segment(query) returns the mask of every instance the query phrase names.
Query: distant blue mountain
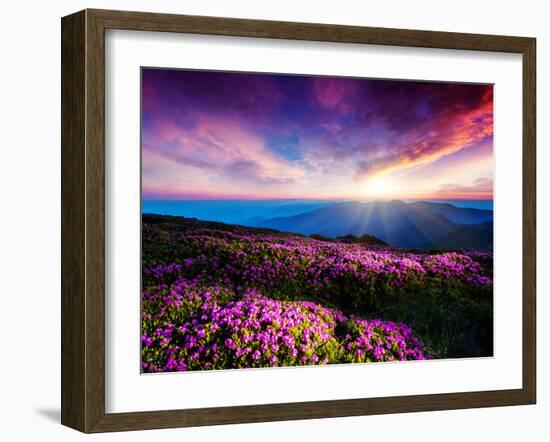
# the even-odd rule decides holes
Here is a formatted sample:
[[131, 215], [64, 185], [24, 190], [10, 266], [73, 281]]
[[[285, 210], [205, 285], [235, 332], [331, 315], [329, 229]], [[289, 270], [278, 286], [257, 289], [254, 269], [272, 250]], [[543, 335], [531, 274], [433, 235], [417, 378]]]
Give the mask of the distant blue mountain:
[[387, 202], [348, 202], [338, 203], [293, 216], [272, 218], [264, 221], [258, 220], [255, 226], [308, 235], [317, 234], [333, 238], [348, 235], [360, 236], [365, 234], [372, 235], [391, 245], [418, 248], [449, 247], [458, 248], [463, 247], [483, 249], [492, 249], [492, 230], [493, 212], [488, 210], [461, 208], [448, 204], [425, 202], [406, 203], [396, 200]]
[[407, 204], [411, 207], [427, 210], [438, 213], [444, 216], [449, 220], [455, 223], [462, 224], [475, 224], [493, 220], [493, 211], [489, 210], [472, 208], [460, 208], [448, 203], [436, 203], [421, 201]]
[[254, 226], [258, 223], [272, 218], [292, 216], [304, 213], [334, 204], [334, 201], [309, 200], [219, 200], [159, 200], [143, 199], [142, 204], [142, 213], [147, 214], [172, 215], [199, 219], [205, 221], [213, 221], [250, 226]]
[[483, 250], [492, 250], [493, 246], [493, 222], [489, 221], [478, 224], [461, 225], [456, 229], [448, 234], [437, 239], [437, 246], [444, 248], [469, 248]]

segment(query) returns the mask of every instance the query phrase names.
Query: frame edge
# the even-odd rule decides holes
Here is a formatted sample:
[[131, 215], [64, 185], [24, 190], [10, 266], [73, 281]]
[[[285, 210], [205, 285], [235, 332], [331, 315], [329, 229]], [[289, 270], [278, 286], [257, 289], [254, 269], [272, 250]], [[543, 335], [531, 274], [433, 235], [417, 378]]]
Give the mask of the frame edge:
[[527, 37], [424, 30], [327, 24], [321, 23], [295, 22], [191, 15], [99, 9], [86, 9], [87, 14], [95, 20], [101, 21], [106, 29], [114, 29], [218, 35], [281, 39], [400, 46], [485, 51], [512, 52], [521, 53], [524, 47], [528, 45], [531, 38]]
[[536, 204], [536, 62], [536, 38], [528, 38], [522, 51], [523, 79], [523, 389], [529, 404], [536, 403], [536, 311]]
[[85, 54], [85, 11], [81, 11], [61, 19], [61, 107], [62, 111], [61, 126], [61, 235], [62, 239], [61, 256], [61, 400], [61, 424], [83, 431], [86, 425], [85, 406], [86, 402], [85, 367], [86, 352], [85, 337], [86, 324], [84, 319], [85, 307], [85, 231], [84, 220], [86, 208], [84, 191], [85, 163], [84, 159], [86, 126], [85, 78], [86, 73]]

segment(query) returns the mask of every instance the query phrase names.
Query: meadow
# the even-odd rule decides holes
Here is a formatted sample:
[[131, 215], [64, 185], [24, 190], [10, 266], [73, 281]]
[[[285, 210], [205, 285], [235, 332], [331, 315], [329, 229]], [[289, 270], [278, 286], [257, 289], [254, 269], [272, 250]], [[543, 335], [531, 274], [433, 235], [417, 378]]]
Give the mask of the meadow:
[[142, 215], [142, 277], [141, 368], [144, 373], [197, 370], [376, 362], [491, 356], [493, 313], [492, 252], [471, 250], [414, 250], [387, 246], [374, 241], [333, 240], [316, 235], [309, 237], [257, 228], [250, 228], [180, 217]]

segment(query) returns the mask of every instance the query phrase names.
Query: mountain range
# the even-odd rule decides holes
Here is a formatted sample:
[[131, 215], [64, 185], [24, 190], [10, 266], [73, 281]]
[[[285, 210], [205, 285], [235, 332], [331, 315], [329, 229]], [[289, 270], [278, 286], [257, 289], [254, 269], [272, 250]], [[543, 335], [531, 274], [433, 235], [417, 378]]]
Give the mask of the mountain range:
[[372, 235], [390, 245], [413, 248], [461, 248], [492, 249], [493, 237], [493, 210], [460, 208], [450, 204], [420, 201], [408, 203], [398, 200], [391, 201], [361, 202], [356, 201], [336, 203], [297, 215], [267, 219], [259, 217], [248, 220], [247, 226], [262, 227], [306, 235], [316, 234], [331, 238], [349, 235], [357, 236]]

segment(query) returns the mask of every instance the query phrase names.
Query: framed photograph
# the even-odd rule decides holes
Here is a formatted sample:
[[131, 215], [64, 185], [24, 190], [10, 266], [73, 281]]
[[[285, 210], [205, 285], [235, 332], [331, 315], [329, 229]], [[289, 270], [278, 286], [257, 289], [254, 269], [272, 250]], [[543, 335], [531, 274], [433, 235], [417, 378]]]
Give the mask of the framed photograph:
[[530, 404], [536, 401], [535, 239], [535, 38], [96, 10], [87, 10], [62, 18], [62, 423], [84, 432], [97, 432]]

